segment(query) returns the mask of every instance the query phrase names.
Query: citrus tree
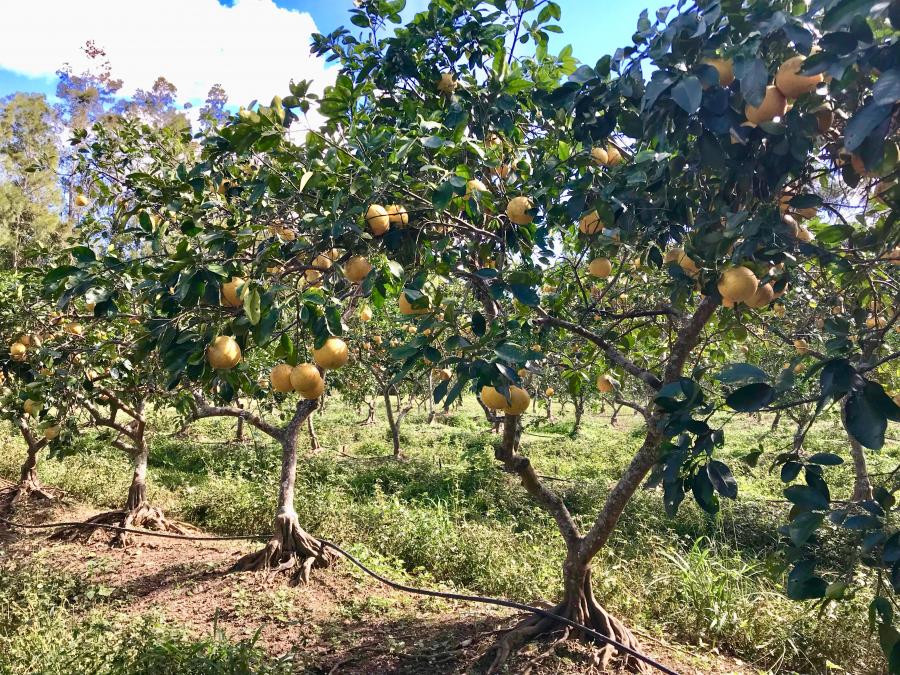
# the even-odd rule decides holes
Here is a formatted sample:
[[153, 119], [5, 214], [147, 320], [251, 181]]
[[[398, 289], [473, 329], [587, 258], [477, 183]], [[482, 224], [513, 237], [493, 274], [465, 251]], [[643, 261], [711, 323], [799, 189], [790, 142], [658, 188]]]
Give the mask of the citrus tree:
[[[868, 356], [849, 338], [825, 343], [805, 372], [818, 377], [813, 395], [803, 397], [790, 378], [777, 380], [757, 365], [732, 360], [748, 326], [769, 336], [785, 297], [806, 292], [820, 276], [841, 289], [896, 288], [896, 168], [886, 151], [897, 136], [896, 40], [897, 4], [848, 0], [821, 0], [806, 7], [782, 0], [699, 2], [640, 16], [633, 44], [591, 65], [579, 65], [568, 47], [555, 56], [547, 48], [561, 11], [554, 2], [433, 2], [406, 26], [397, 26], [401, 2], [364, 0], [350, 18], [364, 38], [344, 29], [314, 37], [314, 51], [341, 64], [335, 83], [318, 102], [303, 83], [292, 83], [288, 96], [240, 113], [203, 139], [196, 158], [121, 176], [122, 216], [140, 220], [139, 236], [156, 254], [129, 267], [150, 307], [146, 327], [175, 388], [197, 391], [197, 414], [242, 416], [282, 443], [284, 460], [275, 539], [249, 565], [308, 569], [327, 560], [292, 512], [296, 429], [315, 404], [301, 402], [286, 428], [222, 404], [259, 387], [241, 363], [244, 350], [269, 347], [285, 368], [272, 373], [273, 390], [295, 389], [313, 402], [321, 392], [319, 369], [299, 364], [298, 345], [306, 344], [323, 370], [343, 363], [356, 339], [345, 323], [347, 309], [364, 297], [377, 309], [390, 303], [417, 328], [391, 350], [393, 384], [433, 366], [453, 373], [434, 387], [433, 398], [447, 408], [470, 390], [505, 423], [495, 456], [557, 524], [565, 546], [561, 599], [554, 611], [633, 648], [637, 640], [593, 595], [591, 563], [613, 534], [623, 510], [645, 479], [661, 486], [666, 509], [673, 515], [688, 494], [707, 512], [738, 493], [736, 480], [716, 454], [727, 436], [717, 411], [756, 413], [815, 403], [813, 417], [837, 404], [845, 407], [847, 432], [866, 449], [882, 446], [887, 423], [900, 413], [873, 374], [898, 356], [885, 347], [890, 320], [870, 333], [876, 347]], [[562, 498], [542, 482], [519, 445], [519, 419], [531, 400], [519, 371], [534, 371], [561, 333], [598, 358], [597, 388], [645, 415], [644, 439], [590, 523], [575, 521]], [[815, 573], [814, 529], [828, 521], [864, 536], [879, 578], [894, 566], [897, 535], [886, 520], [889, 496], [832, 511], [824, 465], [801, 457], [785, 496], [795, 504], [788, 594], [798, 599], [839, 600], [828, 581]], [[535, 616], [502, 638], [493, 667], [524, 642], [556, 628], [553, 620]], [[864, 203], [876, 192], [881, 203], [861, 221], [848, 219], [832, 188], [839, 183]], [[284, 130], [314, 104], [328, 121], [298, 146]], [[117, 165], [121, 147], [94, 143], [92, 168]], [[872, 611], [883, 633], [894, 631], [881, 583]], [[772, 340], [786, 358], [797, 346]], [[628, 668], [643, 667], [631, 655], [623, 655]], [[603, 663], [616, 653], [606, 644]]]
[[57, 389], [45, 386], [43, 381], [56, 367], [57, 356], [45, 346], [45, 332], [50, 326], [51, 309], [41, 298], [39, 276], [34, 269], [28, 267], [0, 275], [0, 292], [5, 300], [0, 306], [0, 334], [9, 339], [6, 353], [0, 357], [0, 416], [15, 426], [26, 445], [26, 457], [22, 465], [18, 482], [2, 494], [2, 505], [11, 509], [33, 497], [41, 499], [51, 499], [52, 495], [43, 488], [38, 476], [37, 467], [39, 453], [51, 444], [58, 450], [61, 427], [60, 418], [64, 412]]
[[[611, 374], [598, 385], [615, 391], [618, 379], [633, 378], [645, 394], [646, 438], [585, 531], [517, 449], [516, 414], [510, 414], [497, 456], [556, 521], [565, 542], [564, 599], [553, 611], [584, 622], [629, 645], [634, 637], [594, 600], [589, 563], [609, 539], [626, 504], [654, 467], [670, 513], [690, 494], [709, 512], [738, 491], [730, 469], [714, 456], [725, 432], [709, 414], [723, 406], [742, 413], [801, 404], [789, 382], [749, 381], [750, 368], [733, 369], [726, 397], [708, 389], [710, 362], [727, 368], [728, 348], [718, 364], [709, 347], [736, 338], [733, 328], [748, 317], [760, 331], [769, 332], [766, 307], [824, 274], [842, 287], [866, 287], [890, 275], [898, 235], [893, 211], [896, 162], [884, 164], [896, 132], [895, 36], [888, 29], [886, 4], [818, 1], [808, 8], [774, 0], [749, 3], [703, 3], [640, 17], [632, 45], [592, 65], [577, 66], [568, 50], [551, 56], [546, 39], [560, 13], [555, 3], [433, 3], [408, 25], [378, 34], [397, 19], [393, 2], [364, 2], [354, 13], [353, 24], [373, 29], [363, 40], [344, 29], [315, 39], [315, 50], [341, 62], [341, 73], [320, 104], [328, 125], [308, 140], [307, 151], [351, 155], [346, 181], [366, 196], [343, 213], [366, 210], [369, 226], [404, 265], [405, 298], [435, 323], [426, 277], [436, 271], [466, 282], [483, 308], [470, 321], [477, 339], [451, 358], [455, 379], [434, 393], [446, 403], [472, 384], [489, 407], [519, 413], [520, 367], [539, 357], [523, 330], [539, 337], [557, 329], [579, 337], [601, 352]], [[880, 447], [888, 419], [897, 419], [898, 410], [870, 374], [874, 365], [847, 340], [819, 352], [816, 413], [836, 401], [847, 408], [847, 432], [865, 447]], [[862, 191], [869, 186], [886, 204], [866, 223], [850, 222], [835, 201], [812, 186], [822, 179]], [[787, 488], [805, 524], [823, 521], [828, 502], [822, 466], [802, 464], [806, 485]], [[789, 580], [788, 592], [795, 598], [825, 597], [827, 583], [814, 574], [814, 553], [803, 550]], [[537, 617], [505, 636], [495, 666], [514, 647], [553, 627], [553, 620]], [[410, 212], [412, 228], [386, 230], [386, 205], [399, 202]], [[562, 264], [572, 271], [552, 276], [556, 293], [541, 292], [549, 270]], [[419, 355], [402, 353], [405, 369], [424, 356], [425, 340], [413, 339]], [[430, 241], [411, 259], [403, 257], [409, 239]], [[873, 530], [884, 530], [882, 516], [874, 515], [863, 523]], [[640, 284], [635, 283], [635, 260], [648, 271]], [[878, 172], [877, 180], [860, 185], [865, 172]], [[521, 43], [533, 44], [533, 53], [515, 53]], [[882, 327], [871, 336], [881, 345], [886, 332]]]

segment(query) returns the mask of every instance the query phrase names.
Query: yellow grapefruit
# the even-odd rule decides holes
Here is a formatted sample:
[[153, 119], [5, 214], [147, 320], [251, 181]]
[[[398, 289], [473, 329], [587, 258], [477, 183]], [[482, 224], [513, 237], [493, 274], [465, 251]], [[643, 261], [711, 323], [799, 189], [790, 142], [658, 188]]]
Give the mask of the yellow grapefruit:
[[738, 266], [727, 269], [721, 276], [718, 283], [718, 289], [723, 298], [731, 301], [735, 303], [745, 302], [754, 297], [758, 287], [758, 280], [754, 273], [749, 269], [745, 267]]
[[[221, 292], [223, 303], [227, 306], [236, 308], [243, 305], [243, 296], [245, 292], [245, 283], [243, 279], [239, 277], [231, 277], [228, 282], [222, 285]], [[240, 287], [240, 294], [238, 291]]]
[[597, 211], [594, 210], [582, 216], [579, 222], [579, 228], [580, 232], [586, 235], [593, 235], [599, 232], [604, 228]]
[[207, 349], [207, 357], [210, 364], [214, 369], [228, 370], [237, 365], [241, 360], [242, 356], [240, 347], [233, 337], [221, 335], [215, 338], [211, 345]]
[[518, 225], [525, 225], [532, 222], [533, 216], [527, 212], [533, 208], [533, 203], [530, 198], [523, 196], [517, 196], [510, 200], [506, 209], [506, 213], [510, 221]]
[[278, 392], [285, 393], [293, 391], [293, 387], [291, 383], [291, 376], [293, 369], [289, 364], [279, 364], [272, 369], [270, 373], [270, 381], [273, 389]]
[[304, 399], [314, 399], [320, 397], [324, 390], [324, 380], [316, 366], [308, 363], [303, 363], [293, 368], [290, 377], [290, 382], [294, 390]]
[[771, 85], [766, 88], [765, 96], [759, 107], [752, 106], [748, 103], [745, 108], [745, 115], [747, 120], [755, 124], [770, 121], [785, 114], [787, 106], [787, 102], [784, 95], [774, 86]]
[[334, 337], [329, 337], [321, 347], [313, 351], [313, 357], [316, 364], [323, 369], [327, 370], [340, 368], [346, 364], [349, 357], [349, 353], [347, 345], [342, 339]]
[[598, 257], [591, 261], [589, 268], [589, 273], [593, 276], [599, 278], [606, 278], [611, 274], [612, 268], [610, 260], [604, 257]]
[[366, 214], [366, 222], [371, 232], [376, 236], [383, 235], [391, 226], [390, 215], [384, 207], [378, 204], [373, 204], [368, 207]]
[[779, 67], [775, 77], [775, 85], [784, 96], [789, 99], [794, 99], [805, 94], [813, 92], [823, 80], [823, 74], [809, 76], [799, 75], [805, 61], [805, 56], [799, 55], [788, 59]]

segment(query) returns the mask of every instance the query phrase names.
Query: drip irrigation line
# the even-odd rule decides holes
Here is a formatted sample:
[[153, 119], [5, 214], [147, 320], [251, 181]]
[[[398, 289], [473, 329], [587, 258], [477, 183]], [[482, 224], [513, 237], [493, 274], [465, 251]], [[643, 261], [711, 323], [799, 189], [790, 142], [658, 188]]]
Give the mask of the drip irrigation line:
[[270, 538], [272, 534], [216, 536], [203, 536], [185, 535], [130, 528], [100, 523], [80, 522], [61, 522], [46, 524], [27, 524], [19, 523], [0, 517], [0, 522], [10, 526], [25, 529], [60, 529], [68, 527], [91, 529], [95, 528], [152, 537], [196, 541], [226, 541], [249, 540], [264, 540]]
[[[668, 675], [678, 675], [678, 673], [648, 656], [576, 621], [541, 608], [513, 601], [484, 596], [461, 594], [414, 587], [393, 581], [372, 570], [354, 556], [334, 543], [324, 539], [319, 539], [321, 549], [328, 547], [341, 555], [370, 576], [391, 588], [412, 594], [458, 601], [479, 603], [514, 609], [538, 615], [558, 622], [580, 631], [600, 642], [608, 644]], [[0, 523], [24, 529], [59, 529], [69, 527], [96, 528], [147, 536], [172, 539], [198, 541], [255, 540], [270, 538], [270, 534], [218, 536], [199, 536], [157, 532], [111, 525], [85, 522], [61, 522], [35, 525], [19, 523], [0, 517]]]

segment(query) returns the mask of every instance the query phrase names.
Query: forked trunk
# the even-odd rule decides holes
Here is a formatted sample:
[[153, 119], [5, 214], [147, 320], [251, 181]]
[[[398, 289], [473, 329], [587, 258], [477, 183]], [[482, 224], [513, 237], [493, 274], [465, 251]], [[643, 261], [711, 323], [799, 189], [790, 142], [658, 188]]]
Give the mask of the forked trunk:
[[27, 449], [26, 457], [20, 469], [20, 478], [18, 483], [0, 491], [0, 511], [13, 510], [30, 498], [36, 498], [50, 501], [54, 497], [42, 487], [37, 472], [37, 454], [48, 444], [45, 439], [36, 440], [25, 420], [18, 420], [18, 426], [26, 443]]
[[[654, 408], [647, 417], [644, 441], [607, 495], [603, 505], [588, 531], [583, 535], [561, 496], [545, 486], [527, 458], [518, 452], [518, 418], [506, 416], [503, 441], [495, 446], [495, 455], [508, 472], [516, 474], [531, 498], [553, 517], [566, 545], [567, 555], [563, 570], [563, 598], [553, 613], [585, 625], [601, 635], [615, 640], [630, 650], [637, 651], [637, 643], [630, 631], [601, 607], [594, 597], [590, 582], [590, 567], [593, 559], [609, 540], [625, 508], [658, 458], [660, 445], [663, 441], [664, 411]], [[655, 390], [680, 378], [688, 357], [697, 344], [702, 330], [719, 304], [718, 298], [708, 296], [683, 326], [676, 343], [672, 346], [662, 381], [644, 371], [639, 372], [648, 387]], [[491, 673], [502, 667], [512, 650], [539, 636], [560, 629], [560, 621], [538, 615], [526, 618], [524, 622], [504, 636], [498, 645]], [[601, 659], [605, 665], [615, 654], [627, 669], [636, 672], [648, 672], [646, 664], [630, 653], [607, 644], [601, 648]]]
[[[550, 612], [582, 625], [633, 650], [640, 649], [636, 638], [621, 622], [607, 612], [596, 600], [592, 590], [590, 568], [592, 558], [603, 544], [617, 521], [625, 504], [653, 463], [646, 458], [655, 456], [655, 444], [652, 451], [647, 450], [648, 440], [636, 457], [642, 457], [637, 468], [632, 464], [610, 496], [620, 493], [612, 502], [609, 498], [603, 512], [608, 512], [613, 501], [615, 505], [609, 525], [598, 531], [594, 528], [585, 538], [581, 535], [564, 502], [559, 496], [542, 486], [528, 459], [517, 452], [519, 440], [519, 419], [506, 415], [502, 442], [495, 447], [495, 457], [504, 463], [507, 470], [516, 473], [529, 494], [553, 516], [566, 543], [568, 553], [563, 566], [563, 598]], [[563, 639], [571, 636], [598, 644], [601, 669], [606, 670], [614, 656], [628, 670], [640, 673], [647, 672], [643, 662], [597, 637], [571, 627], [553, 618], [532, 614], [506, 634], [498, 644], [489, 672], [496, 672], [503, 667], [511, 653], [529, 641], [546, 634], [561, 632]], [[658, 445], [658, 439], [654, 434], [652, 442]]]
[[301, 527], [294, 507], [298, 429], [315, 409], [317, 401], [304, 401], [298, 405], [297, 412], [289, 425], [283, 431], [280, 440], [282, 447], [282, 461], [277, 508], [274, 521], [274, 534], [263, 550], [242, 557], [233, 567], [232, 571], [257, 571], [268, 570], [288, 573], [292, 583], [308, 583], [312, 568], [328, 567], [336, 557], [331, 550]]
[[[133, 474], [125, 505], [122, 509], [100, 513], [92, 517], [79, 526], [59, 530], [50, 538], [71, 541], [89, 541], [99, 528], [107, 532], [112, 527], [115, 534], [110, 542], [111, 546], [126, 547], [132, 543], [133, 534], [125, 530], [140, 529], [153, 530], [178, 534], [187, 534], [187, 529], [183, 523], [167, 519], [161, 509], [151, 504], [147, 497], [147, 478], [149, 447], [144, 441], [145, 423], [142, 416], [135, 419], [128, 432], [128, 437], [132, 446], [131, 457], [133, 465]], [[143, 406], [139, 404], [137, 408], [139, 416], [143, 411]], [[125, 449], [124, 443], [116, 446]]]
[[21, 467], [19, 485], [31, 489], [40, 489], [40, 483], [37, 472], [37, 455], [39, 451], [38, 447], [34, 445], [29, 445], [26, 458]]

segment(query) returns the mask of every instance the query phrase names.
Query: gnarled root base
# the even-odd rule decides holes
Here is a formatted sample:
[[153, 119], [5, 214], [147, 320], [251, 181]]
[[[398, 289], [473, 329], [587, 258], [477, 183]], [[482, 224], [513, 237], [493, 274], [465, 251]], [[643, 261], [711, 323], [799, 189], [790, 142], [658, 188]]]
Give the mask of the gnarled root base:
[[[607, 643], [602, 643], [595, 638], [556, 620], [538, 615], [530, 615], [502, 637], [496, 648], [494, 659], [487, 672], [494, 673], [501, 669], [513, 653], [529, 642], [554, 633], [560, 633], [559, 642], [574, 637], [599, 645], [596, 662], [605, 671], [614, 659], [624, 668], [634, 673], [649, 674], [650, 670], [645, 663]], [[575, 600], [561, 603], [549, 611], [555, 614], [579, 623], [632, 649], [639, 650], [639, 642], [626, 626], [606, 611], [594, 598], [592, 593], [588, 591]]]
[[29, 479], [13, 485], [0, 489], [0, 513], [11, 513], [21, 506], [25, 505], [29, 500], [48, 501], [52, 501], [55, 499], [53, 495], [42, 487], [39, 481]]
[[[142, 529], [179, 534], [188, 534], [188, 525], [167, 519], [160, 508], [154, 506], [147, 502], [143, 502], [134, 508], [115, 510], [101, 513], [87, 520], [81, 525], [58, 530], [51, 538], [51, 540], [89, 542], [99, 530], [109, 531], [101, 527], [90, 527], [94, 525], [100, 526], [107, 525], [132, 529]], [[123, 548], [129, 546], [132, 542], [132, 535], [126, 532], [116, 531], [109, 545]]]
[[335, 559], [335, 554], [314, 537], [304, 531], [299, 523], [295, 512], [278, 513], [275, 519], [275, 532], [272, 538], [262, 550], [244, 556], [231, 568], [230, 572], [257, 571], [267, 571], [274, 574], [286, 573], [292, 585], [309, 583], [311, 569], [328, 567]]

